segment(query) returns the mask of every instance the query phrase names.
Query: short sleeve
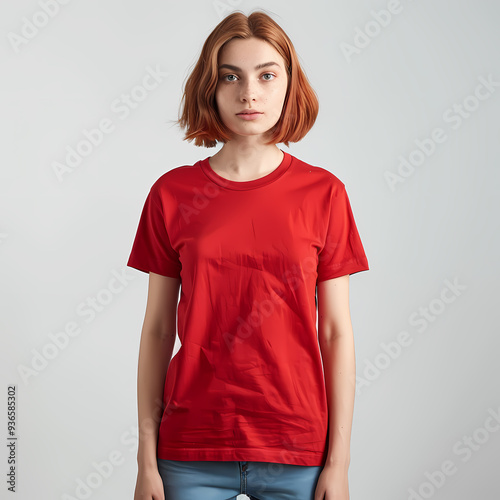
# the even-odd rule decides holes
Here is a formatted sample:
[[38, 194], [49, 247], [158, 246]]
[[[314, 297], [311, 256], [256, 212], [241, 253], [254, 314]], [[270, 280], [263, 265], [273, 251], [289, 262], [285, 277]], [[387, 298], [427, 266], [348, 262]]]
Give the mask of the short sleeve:
[[181, 265], [178, 254], [173, 248], [166, 228], [162, 202], [153, 186], [147, 197], [143, 208], [132, 248], [127, 264], [127, 266], [137, 269], [144, 272], [152, 272], [169, 277], [180, 278]]
[[355, 273], [369, 269], [367, 258], [356, 226], [349, 199], [344, 184], [341, 183], [333, 188], [330, 201], [329, 214], [329, 219], [323, 248], [318, 252], [318, 273], [317, 282]]

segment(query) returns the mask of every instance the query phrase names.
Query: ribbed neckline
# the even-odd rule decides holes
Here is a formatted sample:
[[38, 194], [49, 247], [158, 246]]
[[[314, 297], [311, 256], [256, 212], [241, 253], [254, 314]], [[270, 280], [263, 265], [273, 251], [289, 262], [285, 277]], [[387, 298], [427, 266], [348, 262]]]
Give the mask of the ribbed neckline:
[[209, 160], [210, 156], [200, 161], [200, 166], [203, 171], [212, 181], [221, 186], [229, 189], [240, 190], [249, 190], [267, 185], [281, 177], [289, 167], [293, 157], [288, 153], [280, 149], [284, 154], [283, 160], [277, 168], [268, 174], [260, 178], [248, 181], [235, 181], [226, 179], [215, 172], [210, 165]]

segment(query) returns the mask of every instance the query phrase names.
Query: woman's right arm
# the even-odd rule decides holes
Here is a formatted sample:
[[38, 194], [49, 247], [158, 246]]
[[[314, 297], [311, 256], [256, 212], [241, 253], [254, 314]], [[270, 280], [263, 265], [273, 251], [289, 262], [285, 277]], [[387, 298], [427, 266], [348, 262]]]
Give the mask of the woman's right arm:
[[160, 420], [162, 415], [161, 408], [165, 378], [172, 354], [176, 335], [176, 318], [179, 288], [181, 283], [180, 279], [163, 276], [150, 272], [149, 276], [148, 295], [145, 316], [141, 336], [139, 352], [137, 388], [139, 442], [137, 459], [138, 463], [138, 475], [134, 500], [164, 500], [163, 485], [157, 466], [157, 440]]

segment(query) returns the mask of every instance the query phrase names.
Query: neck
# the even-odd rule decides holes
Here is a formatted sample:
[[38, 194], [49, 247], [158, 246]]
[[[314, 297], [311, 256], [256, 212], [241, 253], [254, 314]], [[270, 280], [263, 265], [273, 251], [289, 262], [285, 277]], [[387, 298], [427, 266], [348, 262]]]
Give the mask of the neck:
[[213, 170], [232, 180], [250, 180], [264, 176], [276, 169], [283, 159], [283, 152], [275, 145], [268, 145], [245, 142], [230, 141], [223, 145], [220, 151], [210, 158], [210, 164]]

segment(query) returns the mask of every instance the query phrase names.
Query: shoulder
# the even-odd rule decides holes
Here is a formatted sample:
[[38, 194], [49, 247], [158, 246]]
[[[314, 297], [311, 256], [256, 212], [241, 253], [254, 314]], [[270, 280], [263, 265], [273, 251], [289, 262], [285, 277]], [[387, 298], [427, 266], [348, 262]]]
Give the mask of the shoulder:
[[200, 171], [199, 166], [200, 160], [192, 165], [183, 165], [174, 167], [157, 178], [151, 186], [150, 191], [154, 197], [164, 198], [177, 192], [181, 189], [192, 185], [195, 177], [198, 176]]
[[175, 167], [171, 169], [163, 174], [153, 183], [152, 187], [157, 188], [155, 189], [161, 188], [170, 184], [174, 184], [177, 182], [181, 182], [185, 180], [190, 178], [198, 172], [197, 163], [193, 165], [184, 165]]
[[296, 168], [300, 173], [307, 174], [308, 178], [314, 183], [330, 189], [335, 193], [345, 191], [345, 186], [341, 179], [335, 175], [332, 171], [324, 167], [311, 164], [295, 157], [293, 157], [294, 164]]

